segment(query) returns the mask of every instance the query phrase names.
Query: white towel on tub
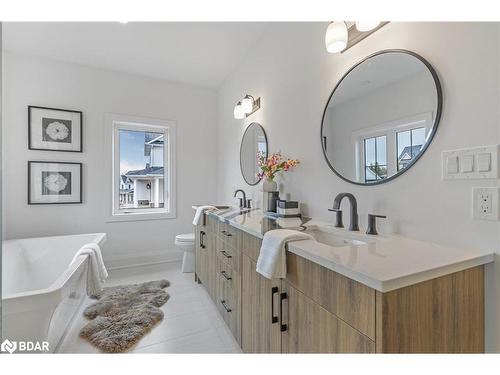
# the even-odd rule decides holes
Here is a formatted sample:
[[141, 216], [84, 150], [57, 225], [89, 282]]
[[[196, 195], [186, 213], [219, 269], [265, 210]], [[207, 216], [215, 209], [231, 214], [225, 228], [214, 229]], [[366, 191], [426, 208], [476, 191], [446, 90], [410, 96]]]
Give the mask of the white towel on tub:
[[193, 225], [197, 226], [202, 224], [203, 213], [208, 210], [212, 210], [216, 209], [216, 207], [208, 205], [204, 205], [206, 206], [201, 206], [197, 207], [195, 215], [193, 221]]
[[285, 229], [278, 229], [266, 232], [263, 239], [257, 263], [256, 271], [269, 279], [286, 277], [286, 244], [291, 241], [312, 239], [313, 237], [309, 234], [293, 230]]
[[102, 285], [108, 277], [108, 273], [104, 264], [99, 245], [92, 242], [81, 247], [75, 255], [71, 263], [73, 263], [79, 256], [86, 256], [88, 260], [86, 291], [89, 297], [101, 292], [102, 290]]

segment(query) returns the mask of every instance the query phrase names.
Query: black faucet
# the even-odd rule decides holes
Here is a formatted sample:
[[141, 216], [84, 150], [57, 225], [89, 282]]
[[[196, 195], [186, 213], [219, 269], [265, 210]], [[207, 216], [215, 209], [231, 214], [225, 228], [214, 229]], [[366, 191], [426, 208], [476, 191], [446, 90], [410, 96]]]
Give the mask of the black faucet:
[[386, 216], [384, 215], [380, 215], [368, 214], [368, 227], [366, 233], [367, 234], [373, 235], [377, 235], [378, 233], [376, 227], [376, 218], [386, 218]]
[[336, 222], [335, 227], [343, 227], [342, 218], [342, 212], [340, 209], [341, 201], [347, 197], [350, 203], [350, 222], [349, 231], [359, 231], [358, 217], [357, 206], [357, 202], [354, 196], [350, 193], [340, 193], [335, 197], [332, 209], [328, 210], [336, 212]]
[[241, 208], [247, 208], [247, 204], [246, 195], [245, 191], [242, 189], [236, 189], [234, 193], [234, 197], [237, 197], [237, 193], [240, 192], [242, 193], [243, 197], [241, 198], [239, 198], [240, 205], [238, 206]]

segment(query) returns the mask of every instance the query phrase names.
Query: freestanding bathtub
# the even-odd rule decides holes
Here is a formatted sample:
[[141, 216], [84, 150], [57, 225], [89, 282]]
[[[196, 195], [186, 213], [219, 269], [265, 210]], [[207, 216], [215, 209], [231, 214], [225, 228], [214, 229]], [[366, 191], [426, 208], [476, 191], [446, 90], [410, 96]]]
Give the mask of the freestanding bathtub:
[[105, 233], [72, 235], [9, 240], [2, 242], [2, 317], [3, 339], [9, 339], [13, 341], [48, 341], [50, 351], [54, 351], [86, 295], [86, 273], [88, 257], [82, 255], [71, 265], [71, 261], [78, 250], [87, 243], [97, 243], [102, 247], [106, 237]]

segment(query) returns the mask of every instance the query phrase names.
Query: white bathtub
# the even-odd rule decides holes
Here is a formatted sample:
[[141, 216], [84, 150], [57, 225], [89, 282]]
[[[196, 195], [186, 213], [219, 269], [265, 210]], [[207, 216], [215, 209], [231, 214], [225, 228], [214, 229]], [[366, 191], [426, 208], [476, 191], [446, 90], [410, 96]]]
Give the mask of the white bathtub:
[[75, 253], [86, 243], [96, 243], [102, 246], [106, 237], [105, 233], [88, 234], [21, 239], [4, 241], [2, 245], [2, 317], [3, 339], [8, 339], [16, 341], [48, 341], [50, 351], [54, 351], [86, 295], [86, 276], [87, 258], [82, 256], [74, 264], [69, 265]]

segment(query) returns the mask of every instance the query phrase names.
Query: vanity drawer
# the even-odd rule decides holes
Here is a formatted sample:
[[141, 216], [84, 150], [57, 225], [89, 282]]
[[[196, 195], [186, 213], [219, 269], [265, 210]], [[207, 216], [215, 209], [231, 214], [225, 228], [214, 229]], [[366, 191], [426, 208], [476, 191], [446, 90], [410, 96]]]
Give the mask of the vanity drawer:
[[241, 258], [239, 249], [231, 246], [225, 241], [218, 237], [217, 237], [215, 242], [216, 246], [215, 250], [216, 252], [217, 258], [221, 260], [225, 264], [231, 267], [234, 271], [239, 272], [240, 270], [240, 264]]
[[230, 225], [230, 224], [222, 222], [219, 221], [217, 236], [225, 242], [227, 243], [227, 245], [233, 248], [237, 248], [239, 244], [239, 232], [241, 232]]
[[346, 277], [290, 252], [287, 252], [287, 282], [326, 310], [335, 315], [371, 339], [375, 341], [375, 290], [370, 288], [365, 285]]
[[241, 342], [241, 305], [239, 293], [235, 293], [231, 284], [226, 281], [223, 277], [217, 277], [217, 289], [218, 293], [216, 302], [218, 310], [229, 328], [239, 343]]
[[241, 275], [230, 266], [223, 262], [221, 259], [217, 258], [216, 265], [216, 273], [217, 283], [224, 287], [228, 289], [236, 296], [240, 296], [241, 280]]

